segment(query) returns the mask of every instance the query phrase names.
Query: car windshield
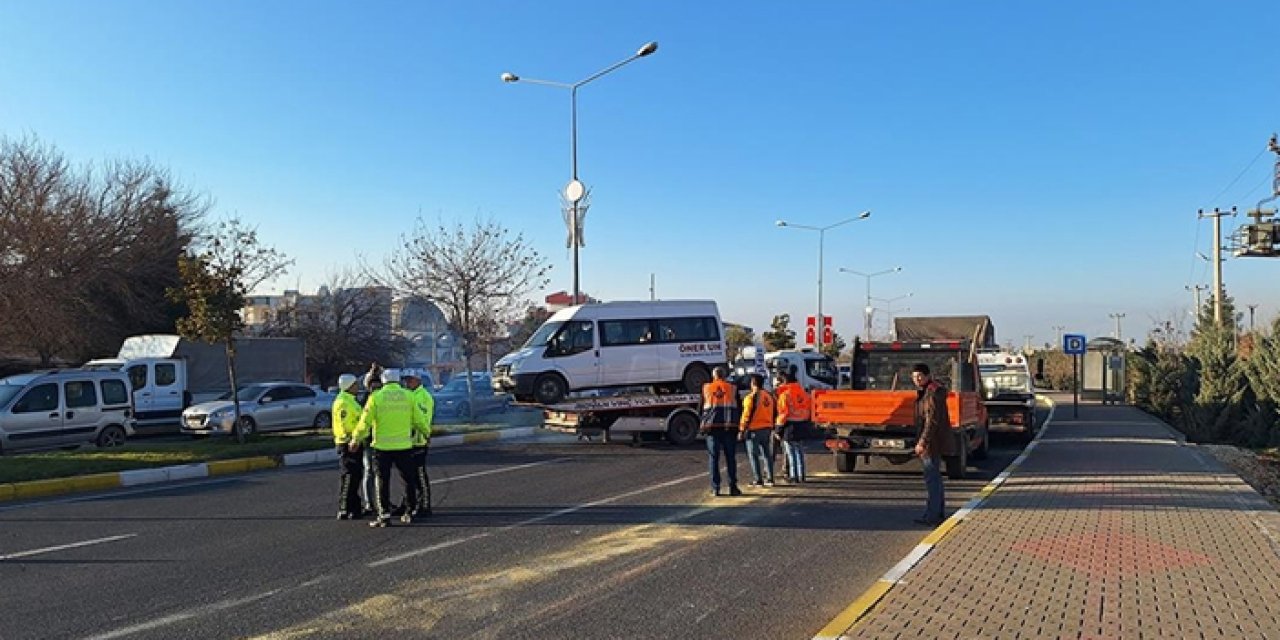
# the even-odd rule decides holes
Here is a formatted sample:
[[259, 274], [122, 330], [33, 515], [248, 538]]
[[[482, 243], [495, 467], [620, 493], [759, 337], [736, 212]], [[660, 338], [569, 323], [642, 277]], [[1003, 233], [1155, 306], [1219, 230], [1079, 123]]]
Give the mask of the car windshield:
[[805, 362], [806, 372], [809, 377], [828, 384], [832, 386], [836, 385], [838, 374], [834, 362], [828, 359], [807, 359]]
[[24, 388], [21, 386], [4, 384], [0, 384], [0, 407], [6, 404]]
[[[268, 387], [265, 385], [249, 385], [240, 388], [236, 398], [241, 401], [252, 401], [257, 399]], [[229, 391], [216, 398], [219, 400], [231, 400], [231, 394]]]
[[538, 347], [545, 346], [548, 342], [564, 324], [563, 320], [562, 321], [546, 322], [527, 340], [523, 347]]

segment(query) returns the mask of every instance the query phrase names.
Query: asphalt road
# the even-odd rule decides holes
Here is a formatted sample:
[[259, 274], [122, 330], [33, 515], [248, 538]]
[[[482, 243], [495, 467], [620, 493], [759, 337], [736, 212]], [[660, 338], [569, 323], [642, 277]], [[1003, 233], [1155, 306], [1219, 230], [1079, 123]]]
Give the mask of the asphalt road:
[[[380, 530], [335, 520], [337, 472], [328, 465], [0, 507], [0, 638], [361, 638], [380, 633], [449, 638], [599, 638], [810, 637], [919, 542], [928, 530], [910, 522], [922, 509], [924, 494], [917, 463], [896, 468], [881, 462], [853, 474], [836, 474], [829, 454], [814, 451], [808, 456], [812, 483], [748, 491], [744, 497], [709, 497], [704, 448], [589, 443], [553, 434], [528, 441], [441, 450], [432, 454], [435, 515], [427, 521]], [[971, 468], [971, 480], [947, 482], [949, 509], [958, 508], [1018, 454], [1021, 444], [997, 439], [990, 459]], [[740, 478], [750, 481], [745, 456], [739, 455]]]

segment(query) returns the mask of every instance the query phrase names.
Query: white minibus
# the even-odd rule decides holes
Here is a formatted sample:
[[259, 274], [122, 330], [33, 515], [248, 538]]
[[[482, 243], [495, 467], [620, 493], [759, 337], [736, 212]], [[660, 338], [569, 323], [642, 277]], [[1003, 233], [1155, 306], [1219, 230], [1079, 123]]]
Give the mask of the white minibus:
[[520, 349], [498, 360], [491, 380], [495, 390], [512, 393], [517, 401], [552, 405], [563, 400], [571, 392], [595, 389], [650, 385], [660, 391], [700, 392], [702, 385], [710, 380], [711, 369], [727, 363], [727, 351], [718, 310], [715, 301], [640, 301], [579, 305], [560, 310], [547, 320]]

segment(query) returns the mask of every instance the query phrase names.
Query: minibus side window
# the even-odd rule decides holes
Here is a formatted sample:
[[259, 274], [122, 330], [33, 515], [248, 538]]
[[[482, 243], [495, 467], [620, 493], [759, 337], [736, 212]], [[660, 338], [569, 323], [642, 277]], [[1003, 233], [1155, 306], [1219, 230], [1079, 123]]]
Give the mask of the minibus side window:
[[556, 335], [549, 341], [547, 353], [548, 357], [559, 357], [572, 355], [592, 350], [594, 346], [594, 323], [590, 321], [573, 321], [566, 323]]

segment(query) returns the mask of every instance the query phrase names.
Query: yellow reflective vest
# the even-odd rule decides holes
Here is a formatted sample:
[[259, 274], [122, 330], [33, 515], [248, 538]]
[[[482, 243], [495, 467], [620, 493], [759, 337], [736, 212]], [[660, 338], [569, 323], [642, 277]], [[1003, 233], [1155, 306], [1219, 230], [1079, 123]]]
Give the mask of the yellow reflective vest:
[[414, 398], [424, 416], [426, 425], [425, 431], [421, 432], [415, 431], [413, 441], [413, 446], [424, 446], [428, 444], [432, 432], [431, 428], [434, 412], [434, 398], [428, 391], [425, 386], [421, 386], [410, 392]]
[[347, 391], [339, 391], [331, 406], [331, 423], [335, 444], [342, 445], [352, 442], [354, 434], [361, 418], [362, 408], [354, 396]]
[[361, 442], [372, 435], [372, 446], [375, 450], [390, 451], [406, 450], [412, 448], [414, 433], [420, 433], [423, 438], [427, 437], [427, 424], [421, 409], [409, 391], [403, 388], [397, 383], [388, 383], [368, 398], [353, 438]]

